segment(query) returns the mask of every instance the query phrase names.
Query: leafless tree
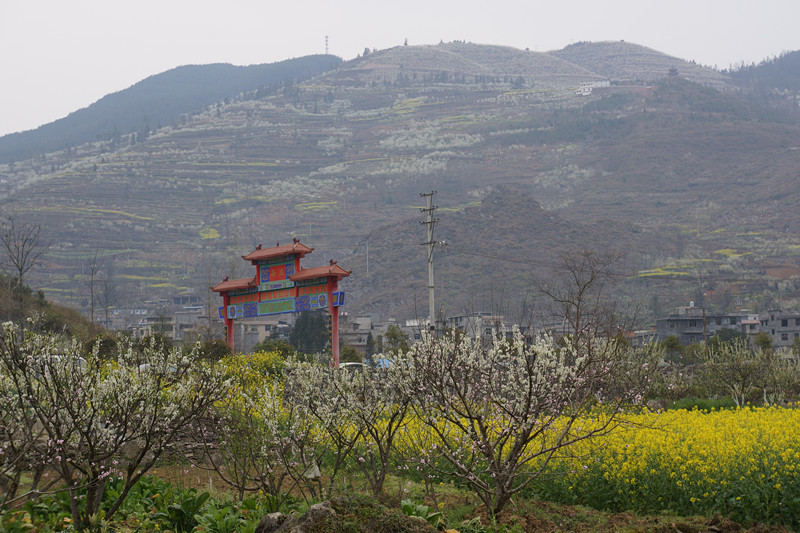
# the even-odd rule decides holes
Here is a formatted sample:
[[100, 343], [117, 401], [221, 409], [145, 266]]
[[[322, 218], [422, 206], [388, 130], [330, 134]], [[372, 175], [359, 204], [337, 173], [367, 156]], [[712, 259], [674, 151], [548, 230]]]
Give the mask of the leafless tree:
[[109, 315], [110, 310], [115, 306], [118, 300], [117, 286], [112, 277], [112, 273], [110, 271], [110, 267], [107, 267], [106, 271], [102, 272], [100, 276], [102, 305], [104, 310], [104, 317], [105, 321], [104, 326], [108, 329], [110, 326]]
[[11, 268], [15, 277], [20, 317], [24, 315], [23, 303], [24, 285], [25, 276], [33, 266], [37, 264], [41, 256], [47, 250], [41, 239], [42, 226], [38, 224], [31, 224], [20, 221], [12, 216], [8, 216], [0, 225], [0, 241], [6, 256], [5, 264]]
[[583, 337], [612, 337], [624, 328], [623, 316], [608, 299], [610, 285], [616, 275], [615, 268], [621, 258], [615, 253], [600, 253], [590, 250], [584, 250], [577, 253], [563, 255], [559, 266], [548, 278], [534, 282], [534, 292], [545, 301], [545, 312], [551, 317], [560, 321], [560, 331], [553, 331], [557, 334], [575, 336], [577, 340]]
[[762, 363], [756, 359], [756, 355], [750, 348], [747, 341], [739, 340], [739, 341], [720, 343], [712, 348], [708, 348], [705, 353], [705, 361], [703, 366], [701, 378], [709, 390], [721, 394], [729, 393], [738, 407], [745, 405], [749, 396], [756, 391], [764, 370]]
[[89, 290], [90, 296], [90, 320], [93, 325], [95, 322], [95, 282], [98, 275], [99, 266], [98, 266], [97, 261], [98, 249], [95, 248], [93, 255], [87, 258], [87, 273], [85, 282]]

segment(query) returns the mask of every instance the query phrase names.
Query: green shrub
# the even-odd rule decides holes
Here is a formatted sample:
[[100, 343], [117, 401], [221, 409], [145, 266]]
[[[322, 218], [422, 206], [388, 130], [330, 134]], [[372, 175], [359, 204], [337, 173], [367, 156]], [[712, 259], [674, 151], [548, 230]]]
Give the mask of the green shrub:
[[166, 526], [177, 533], [187, 533], [193, 530], [198, 524], [197, 516], [203, 508], [210, 496], [209, 492], [204, 492], [198, 495], [195, 489], [190, 489], [182, 494], [180, 501], [169, 505], [166, 512], [158, 512], [153, 516]]
[[676, 409], [682, 409], [691, 410], [696, 409], [702, 411], [708, 411], [722, 409], [731, 409], [737, 407], [733, 399], [726, 397], [727, 398], [711, 399], [691, 396], [677, 400], [665, 406], [667, 410]]
[[429, 524], [438, 529], [444, 528], [444, 519], [441, 512], [433, 511], [430, 506], [408, 499], [401, 500], [401, 509], [404, 514], [408, 516], [415, 516], [425, 519]]

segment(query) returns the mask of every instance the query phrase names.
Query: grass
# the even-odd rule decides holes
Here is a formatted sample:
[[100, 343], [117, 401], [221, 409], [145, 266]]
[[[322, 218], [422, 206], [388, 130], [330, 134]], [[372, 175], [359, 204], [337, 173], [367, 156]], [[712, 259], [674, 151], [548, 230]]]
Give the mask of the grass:
[[162, 276], [155, 276], [133, 275], [124, 274], [116, 276], [120, 279], [123, 279], [137, 281], [153, 281], [166, 282], [166, 278]]
[[205, 228], [199, 231], [202, 240], [211, 239], [216, 239], [220, 238], [219, 232], [214, 228]]
[[89, 214], [114, 215], [119, 215], [137, 220], [150, 221], [155, 219], [152, 217], [142, 216], [117, 210], [102, 209], [94, 208], [87, 208], [63, 206], [58, 206], [51, 208], [41, 208], [57, 212], [67, 212]]
[[[516, 498], [498, 518], [492, 519], [470, 491], [445, 483], [428, 486], [396, 476], [389, 476], [383, 494], [375, 498], [369, 492], [361, 475], [350, 472], [337, 487], [338, 496], [332, 499], [331, 504], [336, 513], [334, 517], [321, 523], [326, 532], [365, 532], [369, 531], [422, 533], [436, 531], [423, 520], [410, 520], [402, 515], [400, 501], [407, 498], [443, 513], [447, 530], [462, 533], [525, 533], [575, 531], [608, 533], [615, 532], [660, 532], [742, 531], [741, 525], [720, 516], [681, 516], [670, 513], [646, 515], [629, 512], [606, 512], [579, 505], [568, 505], [544, 501], [536, 498]], [[154, 518], [156, 512], [179, 502], [189, 494], [209, 493], [210, 497], [201, 514], [228, 507], [250, 517], [251, 523], [256, 522], [266, 511], [260, 511], [259, 497], [247, 494], [244, 502], [236, 502], [233, 494], [214, 472], [180, 461], [163, 462], [141, 481], [110, 526], [120, 533], [160, 530], [159, 521]], [[44, 508], [51, 516], [38, 516], [38, 526], [54, 523], [65, 524], [69, 514], [68, 507], [63, 507], [63, 498], [55, 498], [60, 504], [44, 498], [38, 507], [40, 514]], [[305, 502], [299, 498], [290, 498], [281, 512], [304, 514], [313, 502]], [[751, 530], [778, 533], [790, 531], [780, 525], [767, 528], [755, 524]], [[2, 520], [19, 522], [23, 518], [10, 512]]]
[[298, 204], [295, 207], [298, 211], [303, 212], [324, 211], [336, 206], [338, 203], [338, 201], [331, 201], [327, 202], [313, 202]]
[[687, 397], [675, 401], [665, 407], [667, 410], [678, 409], [684, 409], [688, 410], [697, 409], [703, 411], [709, 411], [717, 409], [732, 409], [736, 407], [735, 402], [730, 398], [725, 398], [713, 400], [712, 399], [695, 397]]
[[660, 277], [683, 276], [689, 276], [690, 273], [679, 269], [688, 268], [685, 266], [666, 266], [664, 267], [659, 267], [655, 269], [645, 270], [638, 271], [637, 276], [641, 278], [648, 277]]
[[[419, 482], [391, 475], [387, 478], [383, 494], [376, 498], [371, 495], [363, 477], [359, 473], [351, 472], [337, 484], [334, 494], [340, 494], [334, 507], [345, 515], [341, 523], [331, 527], [330, 531], [369, 531], [356, 528], [355, 524], [368, 523], [388, 508], [394, 517], [399, 509], [401, 500], [408, 499], [428, 506], [434, 511], [442, 512], [447, 529], [464, 533], [514, 533], [567, 531], [620, 532], [709, 531], [739, 531], [745, 528], [732, 520], [715, 515], [678, 515], [667, 511], [657, 514], [641, 514], [633, 512], [612, 512], [594, 509], [583, 505], [571, 505], [546, 501], [538, 498], [517, 496], [501, 515], [493, 519], [474, 494], [466, 488], [460, 488], [446, 482], [427, 486]], [[177, 487], [210, 492], [213, 498], [230, 502], [233, 497], [216, 475], [195, 467], [181, 464], [174, 464], [157, 468], [158, 476]], [[301, 499], [292, 499], [290, 505], [284, 512], [295, 511], [302, 513], [314, 502], [303, 503]], [[726, 407], [719, 402], [707, 405], [689, 397], [684, 404], [694, 403], [697, 407], [710, 409]], [[768, 530], [775, 533], [791, 531], [781, 526], [770, 526]]]
[[739, 258], [747, 255], [751, 255], [753, 252], [739, 252], [734, 249], [726, 248], [728, 249], [724, 249], [716, 250], [714, 253], [723, 255], [729, 258]]

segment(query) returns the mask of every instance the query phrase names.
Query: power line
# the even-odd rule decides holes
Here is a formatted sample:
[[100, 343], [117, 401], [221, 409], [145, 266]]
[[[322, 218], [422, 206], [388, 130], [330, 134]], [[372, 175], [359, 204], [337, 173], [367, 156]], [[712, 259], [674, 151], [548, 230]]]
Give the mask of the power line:
[[[552, 270], [559, 270], [564, 266], [559, 263], [549, 260], [521, 258], [515, 258], [507, 257], [492, 253], [473, 249], [469, 249], [461, 246], [448, 243], [447, 247], [447, 251], [455, 254], [476, 256], [506, 262], [546, 267]], [[633, 275], [629, 273], [606, 272], [606, 275], [621, 278], [628, 278]]]

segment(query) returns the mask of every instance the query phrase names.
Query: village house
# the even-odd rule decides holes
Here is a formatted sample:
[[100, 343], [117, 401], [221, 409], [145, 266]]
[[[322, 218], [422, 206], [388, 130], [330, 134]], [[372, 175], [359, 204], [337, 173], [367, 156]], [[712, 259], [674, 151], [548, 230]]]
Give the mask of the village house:
[[703, 308], [693, 306], [695, 302], [690, 302], [689, 307], [679, 307], [678, 312], [657, 320], [657, 337], [660, 342], [671, 336], [677, 337], [682, 344], [701, 343], [716, 335], [720, 330], [727, 329], [746, 334], [751, 339], [762, 330], [759, 327], [759, 315], [744, 310], [730, 313], [712, 313]]

